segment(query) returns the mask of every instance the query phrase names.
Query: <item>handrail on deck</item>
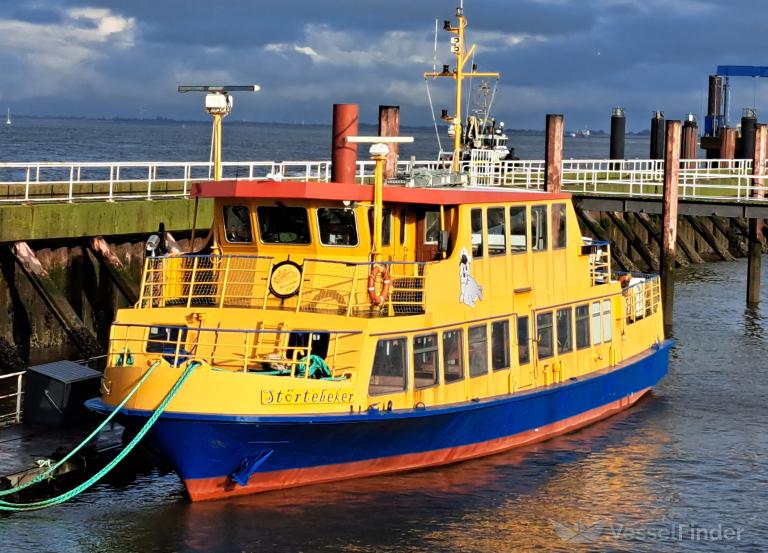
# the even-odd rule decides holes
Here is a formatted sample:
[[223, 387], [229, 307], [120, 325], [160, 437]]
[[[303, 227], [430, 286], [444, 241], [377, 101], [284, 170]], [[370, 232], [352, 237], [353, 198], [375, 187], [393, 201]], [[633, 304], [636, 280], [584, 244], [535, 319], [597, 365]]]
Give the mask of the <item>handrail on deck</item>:
[[[307, 258], [300, 264], [301, 278], [294, 294], [283, 298], [274, 293], [270, 284], [275, 258], [266, 256], [228, 255], [188, 255], [146, 258], [137, 308], [179, 307], [239, 307], [317, 312], [350, 316], [387, 316], [423, 313], [425, 297], [424, 276], [425, 262], [381, 262], [388, 268], [390, 275], [390, 292], [382, 306], [374, 306], [370, 299], [368, 281], [374, 264], [370, 262], [350, 262]], [[381, 288], [383, 275], [379, 275], [373, 287]]]
[[[0, 426], [11, 424], [17, 424], [21, 423], [22, 411], [23, 387], [26, 370], [12, 373], [0, 375], [0, 392], [4, 390], [4, 382], [15, 382], [15, 392], [0, 395]], [[13, 410], [8, 412], [4, 411], [7, 403], [13, 404]]]
[[630, 284], [622, 289], [622, 294], [625, 299], [625, 315], [627, 323], [631, 324], [656, 313], [661, 305], [661, 287], [659, 275], [654, 274], [650, 275], [648, 274], [626, 273], [639, 281], [633, 284], [630, 279]]
[[[243, 329], [190, 326], [157, 323], [151, 324], [113, 323], [111, 331], [109, 345], [108, 366], [119, 367], [129, 364], [144, 366], [143, 361], [161, 358], [172, 367], [179, 367], [192, 360], [205, 360], [212, 368], [242, 372], [257, 373], [269, 376], [288, 376], [296, 378], [314, 378], [309, 369], [312, 361], [310, 354], [314, 335], [328, 335], [328, 352], [324, 359], [330, 369], [332, 378], [349, 377], [355, 371], [358, 349], [349, 343], [349, 338], [363, 334], [358, 330], [305, 329], [264, 328]], [[307, 338], [305, 343], [290, 343], [291, 335]], [[156, 335], [151, 335], [153, 328]]]

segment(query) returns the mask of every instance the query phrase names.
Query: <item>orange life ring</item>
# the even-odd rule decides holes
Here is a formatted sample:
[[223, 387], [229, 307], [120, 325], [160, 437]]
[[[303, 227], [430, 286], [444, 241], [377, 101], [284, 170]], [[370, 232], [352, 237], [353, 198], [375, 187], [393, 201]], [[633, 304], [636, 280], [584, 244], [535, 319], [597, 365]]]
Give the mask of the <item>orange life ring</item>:
[[[377, 306], [381, 306], [387, 299], [390, 289], [391, 283], [389, 270], [386, 265], [376, 264], [372, 268], [368, 278], [368, 291], [369, 297], [372, 303]], [[376, 279], [381, 274], [382, 280], [382, 287], [380, 295], [376, 293]]]

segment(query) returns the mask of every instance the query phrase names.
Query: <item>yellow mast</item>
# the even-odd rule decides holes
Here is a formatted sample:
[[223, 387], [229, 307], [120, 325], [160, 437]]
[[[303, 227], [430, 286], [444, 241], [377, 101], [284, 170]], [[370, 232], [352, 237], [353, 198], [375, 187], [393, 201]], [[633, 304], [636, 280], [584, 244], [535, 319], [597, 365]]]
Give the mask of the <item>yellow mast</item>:
[[476, 72], [474, 65], [469, 73], [464, 71], [464, 67], [474, 52], [477, 45], [473, 45], [466, 51], [464, 34], [467, 23], [463, 13], [463, 8], [459, 7], [456, 11], [458, 24], [454, 27], [447, 19], [444, 24], [444, 29], [455, 36], [451, 38], [451, 51], [456, 57], [456, 67], [452, 72], [447, 65], [443, 65], [443, 72], [424, 72], [424, 79], [431, 78], [450, 77], [455, 79], [456, 88], [455, 95], [455, 113], [453, 117], [443, 117], [447, 120], [452, 122], [454, 129], [454, 144], [452, 170], [456, 174], [459, 170], [459, 162], [461, 146], [462, 115], [461, 111], [462, 89], [463, 79], [467, 77], [500, 77], [500, 72]]

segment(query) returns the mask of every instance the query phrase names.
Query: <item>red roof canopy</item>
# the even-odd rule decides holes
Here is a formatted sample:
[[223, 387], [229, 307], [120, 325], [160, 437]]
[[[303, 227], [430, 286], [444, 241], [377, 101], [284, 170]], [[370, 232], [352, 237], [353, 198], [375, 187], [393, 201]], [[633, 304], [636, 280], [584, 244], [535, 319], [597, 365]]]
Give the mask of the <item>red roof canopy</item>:
[[[224, 180], [222, 181], [210, 181], [194, 184], [192, 188], [192, 196], [216, 198], [244, 198], [349, 201], [373, 201], [373, 185], [346, 184], [342, 183], [283, 181], [261, 180]], [[384, 185], [384, 202], [443, 205], [481, 203], [522, 202], [541, 200], [570, 199], [571, 193], [549, 193], [516, 189], [482, 188], [431, 188], [396, 186]]]

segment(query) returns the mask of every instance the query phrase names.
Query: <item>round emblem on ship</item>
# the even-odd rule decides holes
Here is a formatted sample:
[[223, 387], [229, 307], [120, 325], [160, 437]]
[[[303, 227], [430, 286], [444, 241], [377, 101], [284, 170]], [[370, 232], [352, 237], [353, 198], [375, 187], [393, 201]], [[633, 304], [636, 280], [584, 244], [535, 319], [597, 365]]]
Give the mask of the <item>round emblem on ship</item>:
[[301, 267], [296, 263], [289, 260], [285, 260], [275, 265], [272, 271], [269, 288], [271, 293], [278, 298], [285, 299], [297, 294], [299, 290], [301, 282]]

